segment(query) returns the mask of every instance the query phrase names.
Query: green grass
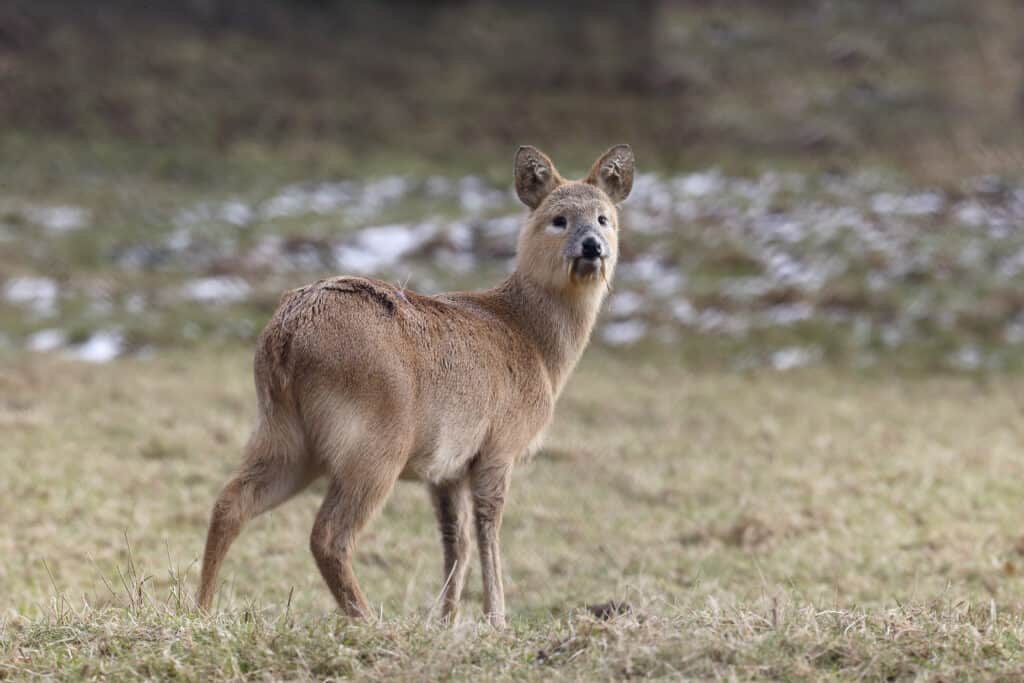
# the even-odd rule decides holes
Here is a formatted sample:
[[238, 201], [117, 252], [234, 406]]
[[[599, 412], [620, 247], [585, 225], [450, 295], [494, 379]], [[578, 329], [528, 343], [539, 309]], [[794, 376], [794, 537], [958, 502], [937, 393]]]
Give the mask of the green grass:
[[[906, 376], [821, 369], [784, 373], [693, 372], [662, 355], [589, 354], [565, 393], [544, 451], [516, 472], [502, 536], [511, 629], [495, 634], [481, 620], [477, 568], [471, 574], [462, 621], [450, 630], [437, 623], [434, 606], [440, 586], [440, 549], [426, 495], [416, 486], [401, 483], [359, 543], [357, 572], [381, 619], [358, 625], [338, 615], [308, 553], [308, 535], [323, 485], [252, 523], [229, 554], [215, 615], [196, 614], [191, 599], [210, 503], [234, 467], [254, 413], [248, 352], [200, 350], [91, 367], [46, 356], [7, 356], [1, 377], [0, 514], [7, 530], [0, 538], [0, 677], [243, 679], [608, 679], [641, 676], [811, 680], [839, 678], [942, 680], [1012, 678], [1024, 671], [1024, 588], [1019, 483], [1024, 477], [1019, 377]], [[613, 599], [630, 605], [626, 613], [605, 620], [586, 608]]]

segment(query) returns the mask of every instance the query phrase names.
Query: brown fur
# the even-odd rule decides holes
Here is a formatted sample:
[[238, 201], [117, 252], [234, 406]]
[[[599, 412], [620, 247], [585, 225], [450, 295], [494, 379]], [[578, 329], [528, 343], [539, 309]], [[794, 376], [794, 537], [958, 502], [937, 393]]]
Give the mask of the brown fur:
[[[512, 467], [516, 461], [537, 447], [558, 397], [587, 342], [617, 258], [618, 203], [628, 195], [633, 177], [632, 150], [621, 144], [602, 155], [584, 181], [564, 181], [546, 156], [527, 146], [515, 155], [516, 192], [532, 211], [520, 233], [516, 270], [505, 282], [487, 291], [423, 296], [374, 279], [334, 277], [286, 293], [259, 340], [254, 366], [260, 418], [246, 447], [241, 471], [224, 489], [214, 506], [204, 555], [198, 603], [206, 610], [212, 603], [217, 573], [226, 553], [247, 520], [280, 504], [323, 474], [331, 483], [311, 533], [311, 549], [324, 579], [345, 613], [366, 616], [370, 611], [351, 567], [356, 537], [401, 477], [428, 483], [444, 547], [444, 618], [455, 616], [469, 563], [470, 527], [475, 527], [483, 576], [485, 613], [497, 627], [505, 623], [498, 534]], [[577, 274], [579, 243], [587, 237], [601, 241], [604, 252], [598, 271]], [[552, 226], [555, 215], [567, 218], [564, 231]]]

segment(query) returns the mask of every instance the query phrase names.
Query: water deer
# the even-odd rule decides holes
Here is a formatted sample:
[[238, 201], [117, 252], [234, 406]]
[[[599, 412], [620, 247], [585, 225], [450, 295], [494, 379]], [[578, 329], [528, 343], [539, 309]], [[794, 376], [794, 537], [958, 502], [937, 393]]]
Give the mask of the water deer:
[[482, 574], [484, 610], [490, 623], [500, 628], [506, 623], [498, 535], [512, 468], [518, 460], [537, 449], [561, 391], [586, 346], [618, 257], [619, 205], [632, 189], [635, 159], [629, 145], [617, 145], [600, 156], [584, 180], [564, 180], [546, 155], [531, 146], [520, 147], [514, 159], [515, 190], [530, 212], [519, 234], [515, 270], [504, 282], [489, 290], [424, 296], [379, 280], [357, 277], [333, 277], [285, 293], [274, 316], [259, 337], [254, 365], [259, 415], [239, 472], [225, 487], [214, 505], [206, 543], [197, 602], [205, 610], [211, 606], [218, 570], [245, 522], [282, 503], [322, 475], [330, 482], [310, 535], [311, 552], [327, 585], [343, 611], [355, 617], [371, 614], [351, 566], [357, 536], [387, 497], [398, 479], [420, 480], [428, 485], [443, 544], [443, 618], [455, 618], [468, 567], [472, 529], [475, 525]]

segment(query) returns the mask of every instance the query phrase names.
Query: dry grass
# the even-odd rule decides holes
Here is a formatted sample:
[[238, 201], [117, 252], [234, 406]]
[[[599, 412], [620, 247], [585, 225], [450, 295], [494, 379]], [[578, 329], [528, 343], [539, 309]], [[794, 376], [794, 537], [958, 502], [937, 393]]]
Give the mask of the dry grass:
[[[336, 615], [306, 548], [318, 494], [317, 488], [252, 524], [228, 557], [218, 612], [211, 618], [194, 613], [190, 596], [210, 502], [234, 465], [253, 413], [247, 353], [197, 353], [87, 367], [44, 357], [8, 357], [0, 381], [0, 518], [0, 678], [223, 678], [586, 679], [662, 676], [819, 680], [823, 678], [911, 679], [1014, 678], [1024, 674], [1024, 588], [1019, 489], [1024, 473], [1020, 380], [1015, 378], [866, 376], [822, 370], [793, 373], [711, 374], [684, 370], [670, 362], [591, 355], [569, 388], [544, 453], [517, 473], [503, 537], [512, 628], [495, 634], [479, 618], [478, 572], [473, 572], [463, 623], [449, 631], [430, 618], [440, 583], [440, 552], [425, 494], [402, 484], [363, 539], [356, 562], [365, 590], [382, 612], [380, 623], [354, 624]], [[586, 607], [611, 600], [629, 603], [624, 613], [595, 615]]]

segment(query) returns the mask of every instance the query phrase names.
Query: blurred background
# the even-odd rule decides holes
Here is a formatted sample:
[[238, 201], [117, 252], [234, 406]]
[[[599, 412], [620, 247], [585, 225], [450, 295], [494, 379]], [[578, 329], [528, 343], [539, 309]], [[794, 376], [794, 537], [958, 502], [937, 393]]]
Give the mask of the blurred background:
[[622, 268], [594, 340], [624, 353], [669, 353], [696, 364], [731, 368], [893, 364], [923, 369], [1012, 369], [1024, 360], [1024, 183], [1024, 4], [1016, 0], [799, 0], [745, 1], [647, 0], [625, 3], [453, 0], [438, 2], [335, 0], [6, 0], [0, 14], [0, 353], [54, 352], [93, 362], [210, 345], [249, 348], [284, 290], [336, 272], [373, 275], [428, 292], [488, 285], [509, 271], [522, 208], [511, 193], [511, 158], [518, 144], [538, 145], [568, 174], [582, 174], [602, 150], [619, 141], [633, 144], [641, 172], [626, 208]]

